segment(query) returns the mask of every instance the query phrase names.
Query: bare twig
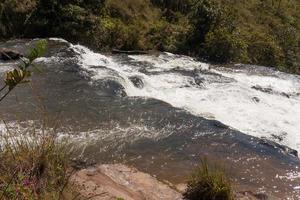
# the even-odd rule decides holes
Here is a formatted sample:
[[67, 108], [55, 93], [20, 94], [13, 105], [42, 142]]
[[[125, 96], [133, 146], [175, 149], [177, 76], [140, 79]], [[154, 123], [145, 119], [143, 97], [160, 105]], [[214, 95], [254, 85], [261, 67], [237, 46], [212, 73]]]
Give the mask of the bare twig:
[[7, 86], [8, 85], [4, 85], [0, 90], [1, 93]]
[[0, 103], [5, 97], [6, 99], [6, 96], [13, 90], [11, 90], [7, 91], [0, 99]]

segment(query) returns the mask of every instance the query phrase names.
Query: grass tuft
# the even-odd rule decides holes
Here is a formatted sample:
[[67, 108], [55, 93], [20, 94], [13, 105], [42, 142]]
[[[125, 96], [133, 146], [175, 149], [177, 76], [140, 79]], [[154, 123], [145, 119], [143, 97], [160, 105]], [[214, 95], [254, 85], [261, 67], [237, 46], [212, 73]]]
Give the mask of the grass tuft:
[[233, 192], [230, 180], [226, 176], [224, 170], [219, 169], [216, 167], [210, 168], [208, 164], [207, 159], [203, 159], [200, 166], [195, 169], [189, 180], [187, 189], [183, 195], [185, 200], [233, 200]]
[[69, 178], [71, 174], [69, 159], [70, 152], [68, 149], [68, 144], [64, 142], [59, 142], [54, 134], [49, 131], [38, 131], [34, 128], [30, 128], [26, 130], [16, 131], [16, 128], [12, 129], [7, 127], [6, 134], [0, 136], [1, 137], [0, 164], [0, 200], [25, 199], [66, 199], [65, 195], [67, 194], [69, 199], [71, 192], [68, 187], [69, 183]]

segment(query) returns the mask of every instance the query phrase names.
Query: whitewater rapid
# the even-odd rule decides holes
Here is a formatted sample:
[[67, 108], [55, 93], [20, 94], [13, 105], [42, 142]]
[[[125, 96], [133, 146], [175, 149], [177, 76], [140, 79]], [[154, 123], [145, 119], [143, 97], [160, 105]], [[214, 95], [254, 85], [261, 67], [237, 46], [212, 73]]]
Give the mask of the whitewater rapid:
[[[1, 103], [0, 141], [0, 148], [9, 143], [13, 144], [17, 141], [39, 141], [35, 139], [50, 135], [60, 140], [73, 144], [69, 150], [83, 163], [125, 163], [156, 176], [161, 180], [165, 180], [174, 184], [181, 183], [199, 163], [199, 159], [207, 156], [210, 161], [226, 166], [235, 185], [241, 186], [240, 191], [254, 191], [270, 194], [282, 199], [299, 199], [300, 173], [297, 152], [282, 145], [286, 145], [299, 151], [300, 131], [300, 76], [282, 73], [270, 68], [243, 64], [223, 66], [200, 62], [190, 57], [163, 52], [158, 52], [146, 55], [134, 55], [97, 53], [83, 46], [72, 44], [62, 39], [50, 38], [45, 56], [35, 61], [43, 73], [34, 72], [30, 84], [22, 84]], [[1, 47], [11, 48], [24, 53], [38, 40], [16, 40], [0, 44]], [[13, 69], [19, 62], [0, 62], [0, 76], [4, 77], [6, 72]], [[227, 125], [223, 126], [219, 121]]]
[[[158, 99], [168, 103], [175, 107], [181, 108], [195, 115], [217, 120], [227, 125], [244, 133], [257, 137], [264, 137], [300, 151], [300, 76], [283, 73], [265, 67], [255, 66], [237, 65], [234, 67], [220, 67], [212, 66], [206, 63], [199, 62], [190, 57], [167, 53], [163, 53], [156, 55], [136, 55], [127, 57], [125, 62], [120, 56], [99, 54], [94, 52], [83, 46], [69, 44], [71, 50], [77, 54], [78, 64], [80, 65], [83, 75], [89, 76], [91, 83], [101, 80], [112, 80], [116, 81], [122, 85], [127, 95], [131, 97], [141, 97]], [[138, 79], [140, 83], [142, 83], [141, 87], [137, 87], [132, 80], [133, 77]]]

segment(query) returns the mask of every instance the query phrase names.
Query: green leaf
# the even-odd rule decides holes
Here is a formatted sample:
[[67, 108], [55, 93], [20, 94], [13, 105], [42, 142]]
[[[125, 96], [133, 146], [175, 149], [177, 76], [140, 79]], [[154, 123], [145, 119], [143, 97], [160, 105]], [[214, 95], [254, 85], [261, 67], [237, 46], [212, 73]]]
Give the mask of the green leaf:
[[47, 45], [47, 41], [45, 40], [39, 40], [36, 44], [34, 48], [32, 48], [28, 56], [26, 57], [28, 58], [30, 63], [31, 63], [36, 59], [39, 57], [43, 56], [45, 53]]

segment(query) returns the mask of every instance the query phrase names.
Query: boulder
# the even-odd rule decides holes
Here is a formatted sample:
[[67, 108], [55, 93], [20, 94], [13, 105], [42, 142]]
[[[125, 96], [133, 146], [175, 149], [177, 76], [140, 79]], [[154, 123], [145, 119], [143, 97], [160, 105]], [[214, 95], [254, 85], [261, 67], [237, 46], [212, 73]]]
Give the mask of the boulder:
[[4, 48], [0, 48], [0, 60], [5, 60], [3, 61], [12, 60], [16, 60], [22, 57], [23, 57], [23, 53], [22, 55], [20, 52], [13, 50]]
[[136, 87], [142, 89], [144, 87], [144, 83], [142, 79], [140, 77], [134, 76], [135, 77], [131, 77], [129, 78], [134, 85]]
[[137, 169], [120, 164], [112, 164], [110, 165], [101, 165], [80, 170], [75, 173], [70, 179], [84, 199], [103, 200], [113, 200], [117, 199], [136, 200], [182, 200], [182, 196], [179, 192], [174, 189], [169, 185], [158, 180], [154, 177], [148, 174], [138, 171]]

